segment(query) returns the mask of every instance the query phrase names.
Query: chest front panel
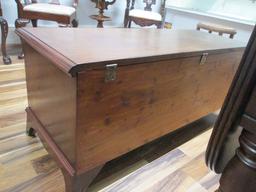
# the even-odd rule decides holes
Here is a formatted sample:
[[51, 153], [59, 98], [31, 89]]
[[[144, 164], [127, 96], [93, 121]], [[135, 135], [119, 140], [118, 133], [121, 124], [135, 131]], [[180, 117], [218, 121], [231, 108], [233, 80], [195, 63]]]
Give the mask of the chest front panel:
[[226, 53], [213, 55], [209, 55], [205, 64], [200, 65], [200, 56], [148, 63], [117, 67], [117, 75], [114, 81], [105, 82], [106, 69], [88, 70], [78, 74], [78, 98], [77, 109], [78, 113], [77, 142], [77, 165], [79, 170], [88, 169], [96, 164], [100, 164], [121, 155], [157, 138], [177, 129], [182, 126], [220, 108], [241, 58], [241, 52]]

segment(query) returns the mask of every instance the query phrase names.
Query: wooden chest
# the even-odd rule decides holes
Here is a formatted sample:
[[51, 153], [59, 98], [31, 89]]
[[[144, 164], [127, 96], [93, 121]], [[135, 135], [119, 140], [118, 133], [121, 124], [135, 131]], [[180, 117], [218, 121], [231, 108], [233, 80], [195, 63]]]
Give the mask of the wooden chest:
[[34, 128], [48, 150], [56, 160], [63, 172], [65, 178], [67, 191], [81, 191], [86, 189], [105, 163], [142, 145], [212, 112], [220, 108], [241, 58], [244, 48], [244, 44], [225, 38], [197, 31], [183, 30], [172, 31], [168, 30], [142, 29], [51, 29], [24, 28], [17, 31], [23, 42], [25, 54], [26, 73], [29, 105], [27, 109], [28, 118], [27, 129], [28, 133], [33, 134]]

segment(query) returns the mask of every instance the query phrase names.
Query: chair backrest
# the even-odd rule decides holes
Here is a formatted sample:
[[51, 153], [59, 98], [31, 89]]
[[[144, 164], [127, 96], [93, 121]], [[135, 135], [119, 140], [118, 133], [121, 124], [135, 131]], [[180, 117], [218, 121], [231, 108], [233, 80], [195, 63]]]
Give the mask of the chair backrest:
[[33, 3], [37, 3], [37, 0], [16, 0], [14, 1], [18, 4], [25, 5]]
[[[144, 8], [144, 10], [148, 11], [152, 11], [152, 6], [157, 4], [159, 1], [160, 5], [160, 9], [159, 11], [162, 16], [166, 15], [165, 14], [165, 4], [166, 0], [143, 0], [143, 4], [144, 3], [147, 5]], [[127, 0], [127, 5], [126, 9], [129, 10], [131, 10], [135, 8], [135, 4], [136, 0]]]
[[17, 5], [18, 18], [20, 18], [22, 16], [23, 12], [23, 7], [26, 5], [33, 3], [37, 3], [37, 0], [15, 0], [15, 1]]
[[143, 1], [146, 5], [144, 9], [144, 10], [148, 11], [152, 11], [152, 5], [155, 5], [156, 4], [156, 0], [143, 0]]

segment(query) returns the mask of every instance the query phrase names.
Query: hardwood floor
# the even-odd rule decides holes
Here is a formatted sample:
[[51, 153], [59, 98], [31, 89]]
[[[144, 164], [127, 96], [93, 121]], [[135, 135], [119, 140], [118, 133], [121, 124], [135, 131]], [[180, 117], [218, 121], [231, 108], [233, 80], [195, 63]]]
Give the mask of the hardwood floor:
[[[206, 166], [204, 160], [204, 154], [211, 132], [210, 128], [216, 119], [216, 115], [211, 115], [185, 127], [181, 130], [162, 138], [136, 150], [109, 163], [102, 171], [90, 188], [90, 191], [113, 192], [181, 192], [185, 191], [194, 192], [200, 192], [215, 191], [218, 187], [219, 176], [210, 171]], [[27, 105], [25, 76], [23, 61], [12, 57], [14, 64], [6, 66], [0, 63], [0, 191], [21, 192], [60, 192], [64, 191], [64, 182], [62, 174], [54, 162], [45, 150], [38, 138], [30, 138], [25, 135], [25, 121], [26, 115], [24, 110]], [[196, 132], [199, 136], [192, 138]]]

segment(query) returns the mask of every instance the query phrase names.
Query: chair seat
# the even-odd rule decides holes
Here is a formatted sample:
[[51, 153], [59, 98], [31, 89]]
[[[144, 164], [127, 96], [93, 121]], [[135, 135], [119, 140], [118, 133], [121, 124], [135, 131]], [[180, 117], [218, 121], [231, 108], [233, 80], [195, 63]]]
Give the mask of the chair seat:
[[151, 20], [158, 21], [162, 21], [162, 17], [159, 13], [148, 11], [141, 10], [137, 9], [134, 9], [129, 11], [129, 16], [139, 18]]
[[200, 28], [212, 31], [218, 32], [231, 34], [235, 34], [237, 33], [235, 29], [230, 27], [225, 26], [211, 23], [204, 23], [200, 22], [202, 23], [198, 23], [197, 27]]
[[61, 5], [52, 4], [44, 3], [34, 3], [32, 4], [27, 5], [22, 9], [25, 11], [36, 12], [40, 13], [44, 13], [58, 15], [62, 15], [69, 16], [73, 15], [76, 11], [75, 8], [67, 6]]

